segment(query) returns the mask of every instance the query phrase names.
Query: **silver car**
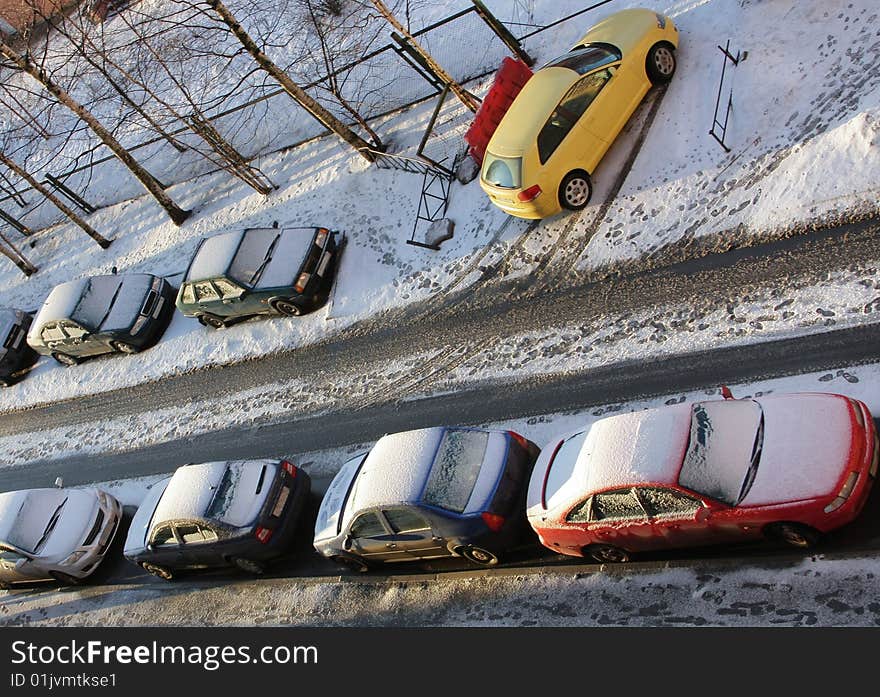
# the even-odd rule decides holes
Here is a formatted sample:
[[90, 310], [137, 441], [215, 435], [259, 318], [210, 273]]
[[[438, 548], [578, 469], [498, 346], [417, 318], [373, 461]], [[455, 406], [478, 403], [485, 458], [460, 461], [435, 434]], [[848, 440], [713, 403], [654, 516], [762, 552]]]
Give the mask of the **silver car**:
[[0, 587], [7, 588], [13, 583], [53, 579], [68, 584], [75, 584], [89, 576], [99, 565], [118, 528], [122, 513], [121, 503], [112, 496], [98, 489], [72, 489], [53, 488], [16, 491], [0, 494]]

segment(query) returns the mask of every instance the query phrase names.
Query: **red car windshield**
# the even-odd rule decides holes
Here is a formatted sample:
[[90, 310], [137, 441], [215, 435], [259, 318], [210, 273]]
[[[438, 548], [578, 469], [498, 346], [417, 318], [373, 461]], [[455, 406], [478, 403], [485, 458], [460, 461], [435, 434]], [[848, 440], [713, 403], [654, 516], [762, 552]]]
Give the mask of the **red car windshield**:
[[736, 505], [744, 499], [755, 477], [763, 443], [763, 414], [760, 405], [752, 400], [725, 400], [693, 404], [691, 427], [689, 441], [679, 476], [679, 484], [696, 492], [731, 505]]

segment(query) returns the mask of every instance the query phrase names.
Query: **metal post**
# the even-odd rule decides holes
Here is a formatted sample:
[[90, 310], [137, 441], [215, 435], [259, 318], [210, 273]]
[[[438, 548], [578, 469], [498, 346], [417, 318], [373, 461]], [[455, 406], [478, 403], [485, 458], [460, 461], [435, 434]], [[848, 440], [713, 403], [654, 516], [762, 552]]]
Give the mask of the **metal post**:
[[82, 210], [87, 214], [94, 213], [97, 209], [58, 179], [50, 174], [45, 174], [45, 181], [53, 187], [57, 191]]
[[506, 26], [495, 17], [484, 4], [481, 0], [472, 0], [476, 12], [499, 37], [515, 55], [527, 65], [531, 67], [535, 61], [525, 50], [520, 43], [506, 27]]

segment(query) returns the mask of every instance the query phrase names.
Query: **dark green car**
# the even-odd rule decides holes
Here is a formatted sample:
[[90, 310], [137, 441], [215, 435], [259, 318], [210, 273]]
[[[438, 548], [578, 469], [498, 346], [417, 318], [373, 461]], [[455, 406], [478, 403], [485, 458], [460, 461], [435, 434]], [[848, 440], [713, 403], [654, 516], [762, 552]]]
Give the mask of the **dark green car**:
[[197, 318], [204, 325], [220, 329], [235, 320], [262, 314], [299, 315], [315, 310], [326, 301], [337, 265], [337, 258], [341, 248], [336, 239], [338, 233], [324, 228], [253, 228], [206, 238], [201, 241], [178, 292], [176, 305], [185, 316]]

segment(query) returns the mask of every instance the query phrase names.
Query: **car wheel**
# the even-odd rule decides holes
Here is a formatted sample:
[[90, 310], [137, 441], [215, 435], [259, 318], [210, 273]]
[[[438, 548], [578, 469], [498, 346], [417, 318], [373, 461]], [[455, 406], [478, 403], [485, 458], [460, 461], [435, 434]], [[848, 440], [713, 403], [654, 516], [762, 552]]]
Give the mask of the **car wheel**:
[[803, 524], [792, 522], [781, 522], [768, 525], [764, 528], [764, 535], [774, 541], [781, 542], [793, 547], [802, 548], [810, 548], [816, 546], [822, 539], [821, 533], [812, 527]]
[[354, 571], [360, 573], [366, 573], [369, 569], [369, 565], [364, 561], [362, 559], [350, 556], [345, 556], [339, 555], [331, 557], [331, 560], [338, 564], [345, 566]]
[[53, 352], [51, 355], [59, 364], [67, 366], [73, 366], [79, 364], [79, 359], [75, 357], [68, 354], [57, 352]]
[[630, 556], [627, 551], [614, 545], [597, 544], [586, 547], [583, 551], [586, 556], [590, 556], [596, 561], [602, 563], [624, 563], [630, 561]]
[[138, 348], [134, 346], [125, 342], [117, 341], [113, 341], [109, 343], [113, 349], [118, 352], [129, 354], [133, 354], [138, 352]]
[[559, 190], [559, 201], [561, 206], [569, 210], [583, 210], [587, 205], [592, 195], [592, 186], [590, 176], [584, 171], [578, 170], [569, 173], [561, 182]]
[[646, 62], [646, 72], [652, 84], [656, 85], [666, 83], [670, 81], [675, 73], [676, 63], [674, 48], [669, 43], [658, 43], [651, 47], [647, 55]]
[[492, 566], [498, 563], [498, 557], [492, 553], [482, 548], [474, 546], [467, 546], [456, 550], [460, 555], [472, 562], [484, 566]]
[[0, 590], [4, 590], [7, 591], [11, 589], [11, 588], [10, 584], [4, 581], [0, 581]]
[[248, 573], [255, 575], [262, 575], [265, 571], [265, 566], [258, 562], [243, 558], [233, 558], [232, 561], [235, 566]]
[[151, 574], [170, 582], [173, 578], [173, 574], [171, 570], [165, 567], [147, 562], [142, 562], [141, 565], [144, 570]]
[[49, 574], [53, 579], [64, 585], [78, 585], [82, 583], [82, 579], [73, 576], [59, 571], [50, 571]]
[[293, 301], [288, 299], [277, 299], [272, 302], [272, 308], [281, 315], [288, 316], [298, 316], [303, 314], [303, 309]]
[[223, 329], [226, 325], [225, 321], [221, 318], [215, 315], [205, 313], [197, 316], [197, 319], [202, 325], [216, 329]]

